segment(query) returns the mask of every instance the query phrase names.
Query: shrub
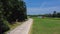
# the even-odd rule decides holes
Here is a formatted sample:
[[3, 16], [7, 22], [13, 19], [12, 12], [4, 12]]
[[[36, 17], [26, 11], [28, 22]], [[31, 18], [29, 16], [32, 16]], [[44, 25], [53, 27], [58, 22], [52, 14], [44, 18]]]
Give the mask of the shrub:
[[10, 29], [9, 28], [6, 24], [4, 24], [3, 20], [0, 19], [0, 34], [2, 34]]

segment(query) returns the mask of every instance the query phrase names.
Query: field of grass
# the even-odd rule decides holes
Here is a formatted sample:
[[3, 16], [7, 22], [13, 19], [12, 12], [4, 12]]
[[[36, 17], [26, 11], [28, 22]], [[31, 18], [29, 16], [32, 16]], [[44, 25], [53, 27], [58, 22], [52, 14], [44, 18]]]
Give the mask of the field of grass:
[[34, 17], [36, 18], [32, 18], [34, 19], [34, 24], [33, 22], [31, 34], [60, 34], [60, 19], [58, 18], [43, 18], [45, 19]]

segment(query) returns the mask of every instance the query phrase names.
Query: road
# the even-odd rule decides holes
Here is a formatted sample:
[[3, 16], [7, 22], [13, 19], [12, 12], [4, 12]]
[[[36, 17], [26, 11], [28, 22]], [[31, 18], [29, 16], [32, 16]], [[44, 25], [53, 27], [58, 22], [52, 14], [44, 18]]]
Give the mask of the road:
[[7, 34], [28, 34], [28, 33], [33, 22], [33, 19], [29, 18], [28, 21], [25, 22], [21, 25], [20, 25], [14, 29], [8, 32]]

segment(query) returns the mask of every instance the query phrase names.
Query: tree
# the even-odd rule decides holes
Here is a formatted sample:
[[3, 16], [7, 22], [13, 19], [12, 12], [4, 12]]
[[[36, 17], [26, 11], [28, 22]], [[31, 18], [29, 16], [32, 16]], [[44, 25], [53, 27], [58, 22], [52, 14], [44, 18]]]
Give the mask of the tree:
[[18, 0], [1, 0], [4, 11], [3, 9], [3, 15], [5, 19], [7, 19], [8, 22], [13, 23], [11, 22], [16, 22], [16, 20], [21, 21], [25, 21], [23, 20], [27, 19], [27, 17], [26, 6], [25, 2], [21, 0], [20, 1]]
[[56, 11], [53, 12], [53, 17], [56, 17]]
[[20, 15], [18, 19], [18, 21], [20, 20], [24, 21], [23, 20], [27, 19], [27, 17], [26, 6], [25, 2], [22, 1], [18, 2], [20, 3], [20, 14], [18, 15]]
[[59, 17], [60, 19], [60, 13], [57, 13], [57, 17]]
[[3, 19], [7, 20], [10, 24], [14, 24], [16, 21], [16, 20], [21, 21], [25, 21], [23, 20], [27, 19], [27, 11], [26, 13], [27, 9], [26, 11], [26, 5], [24, 1], [20, 0], [0, 0], [0, 34], [10, 29], [9, 28], [4, 22], [5, 21], [1, 19]]

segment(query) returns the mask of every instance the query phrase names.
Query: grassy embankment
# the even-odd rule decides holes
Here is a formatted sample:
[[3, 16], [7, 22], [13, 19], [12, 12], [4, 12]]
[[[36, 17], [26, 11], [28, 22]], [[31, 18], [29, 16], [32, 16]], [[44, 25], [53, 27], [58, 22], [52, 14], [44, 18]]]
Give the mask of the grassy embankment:
[[34, 19], [33, 17], [34, 21], [32, 28], [31, 34], [60, 34], [60, 18], [43, 18], [45, 19], [35, 17]]
[[6, 21], [5, 20], [6, 25], [8, 25], [10, 29], [10, 30], [6, 31], [5, 34], [11, 30], [13, 30], [13, 29], [22, 24], [22, 22], [17, 22], [14, 24], [10, 24]]

